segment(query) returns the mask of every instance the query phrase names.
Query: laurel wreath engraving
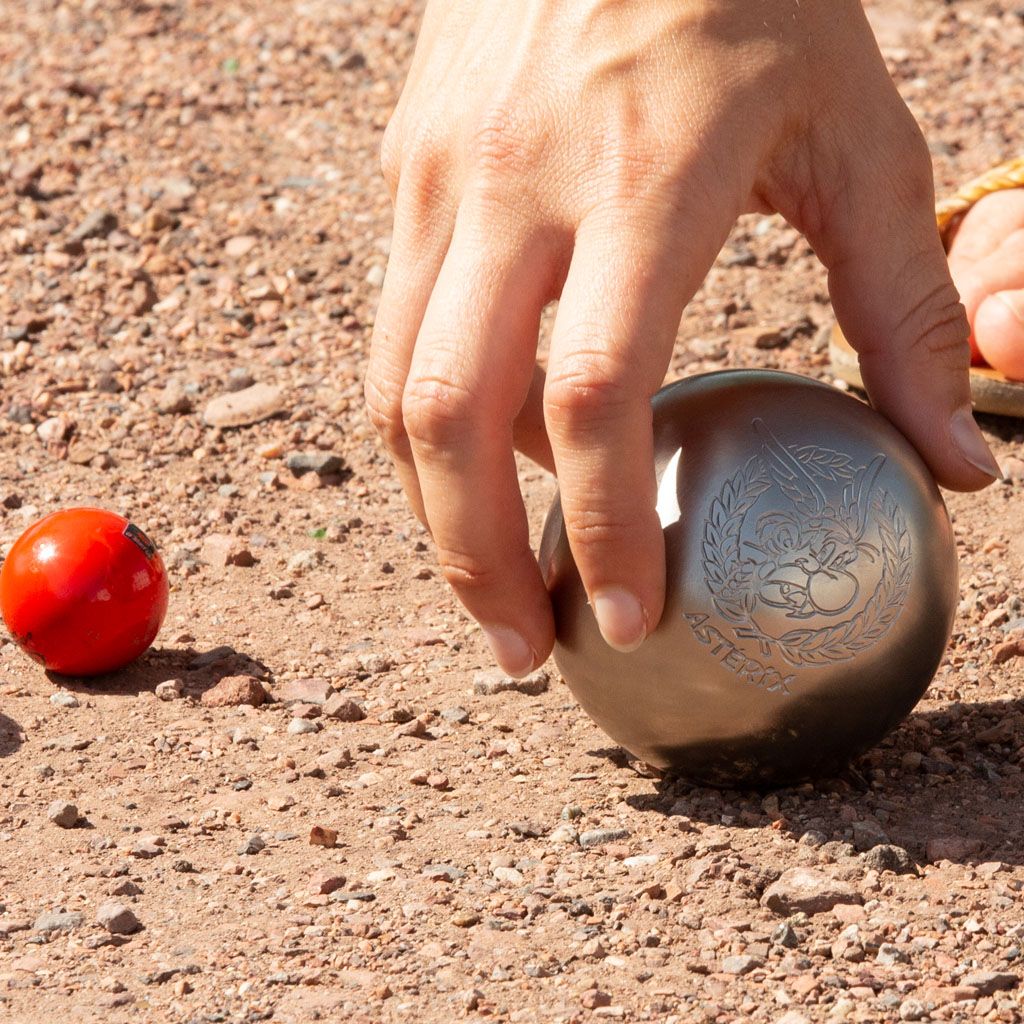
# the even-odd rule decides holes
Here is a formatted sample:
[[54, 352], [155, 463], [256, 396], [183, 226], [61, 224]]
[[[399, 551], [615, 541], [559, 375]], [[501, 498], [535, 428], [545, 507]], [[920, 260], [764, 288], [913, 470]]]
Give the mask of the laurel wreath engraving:
[[[741, 558], [741, 533], [745, 517], [772, 482], [762, 458], [754, 456], [724, 484], [721, 492], [713, 501], [705, 524], [702, 547], [702, 563], [716, 609], [733, 624], [737, 637], [756, 641], [762, 654], [768, 656], [775, 650], [791, 665], [821, 665], [848, 660], [877, 642], [889, 629], [903, 605], [910, 584], [911, 570], [911, 543], [903, 513], [891, 495], [884, 491], [875, 495], [872, 504], [880, 536], [881, 577], [872, 595], [856, 615], [840, 623], [820, 627], [792, 629], [780, 636], [771, 636], [754, 619], [758, 596], [752, 580], [753, 569], [750, 560]], [[792, 453], [810, 473], [825, 481], [850, 480], [856, 471], [851, 459], [841, 453], [811, 445], [791, 448]]]

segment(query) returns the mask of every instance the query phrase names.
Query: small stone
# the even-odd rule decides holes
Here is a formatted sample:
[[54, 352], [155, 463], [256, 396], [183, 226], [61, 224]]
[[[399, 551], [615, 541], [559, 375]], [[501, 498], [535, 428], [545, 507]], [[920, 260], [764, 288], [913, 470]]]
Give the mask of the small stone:
[[612, 1001], [609, 993], [596, 989], [586, 990], [580, 997], [581, 1006], [586, 1009], [595, 1009], [610, 1006]]
[[310, 845], [318, 846], [328, 848], [334, 848], [337, 842], [338, 834], [336, 830], [324, 826], [314, 825], [310, 831], [309, 841]]
[[81, 705], [75, 695], [65, 690], [58, 690], [49, 697], [50, 703], [56, 706], [68, 708], [77, 708]]
[[346, 880], [345, 876], [331, 869], [325, 869], [315, 873], [310, 880], [310, 891], [315, 895], [327, 895], [344, 887]]
[[177, 679], [165, 680], [157, 684], [154, 690], [155, 695], [162, 701], [173, 701], [181, 698], [183, 694], [183, 680]]
[[419, 718], [415, 718], [410, 721], [399, 726], [393, 731], [393, 735], [398, 737], [424, 738], [427, 734], [426, 724]]
[[982, 842], [978, 839], [954, 836], [934, 837], [927, 840], [925, 850], [927, 859], [932, 862], [947, 860], [954, 862], [961, 862], [979, 852], [983, 846]]
[[97, 909], [97, 922], [111, 934], [130, 934], [140, 929], [141, 925], [132, 910], [120, 902], [108, 901], [100, 905]]
[[292, 680], [275, 689], [274, 693], [277, 698], [285, 703], [302, 702], [323, 705], [335, 693], [326, 679], [318, 677], [310, 677]]
[[443, 881], [454, 882], [464, 877], [465, 872], [461, 869], [449, 864], [428, 864], [422, 870], [423, 876], [434, 881]]
[[90, 239], [108, 237], [118, 226], [118, 218], [114, 213], [108, 210], [99, 209], [90, 212], [71, 234], [70, 239], [74, 242], [80, 242]]
[[284, 394], [281, 388], [265, 384], [257, 384], [237, 392], [230, 392], [213, 399], [208, 403], [204, 412], [204, 421], [210, 426], [225, 428], [246, 426], [265, 420], [280, 413], [285, 407]]
[[863, 861], [866, 867], [879, 871], [887, 870], [896, 873], [906, 873], [912, 871], [913, 867], [908, 853], [904, 848], [890, 844], [879, 844], [868, 850], [863, 856]]
[[246, 705], [260, 707], [267, 699], [267, 694], [262, 684], [253, 677], [245, 675], [223, 677], [215, 686], [203, 693], [201, 703], [207, 707], [225, 707]]
[[363, 720], [366, 716], [365, 712], [358, 702], [340, 693], [333, 693], [323, 702], [323, 716], [345, 722], [354, 722]]
[[902, 1001], [899, 1006], [899, 1019], [902, 1021], [918, 1021], [928, 1019], [930, 1015], [930, 1011], [918, 1000], [910, 998]]
[[1010, 639], [1003, 643], [996, 648], [993, 655], [993, 664], [998, 665], [1002, 664], [1014, 658], [1024, 655], [1024, 635]]
[[249, 235], [241, 235], [229, 238], [225, 243], [224, 249], [227, 256], [233, 259], [240, 259], [247, 255], [257, 245], [259, 240], [255, 236]]
[[321, 565], [325, 559], [323, 552], [315, 549], [307, 549], [295, 553], [289, 560], [287, 564], [287, 571], [293, 575], [301, 575], [314, 569]]
[[517, 692], [536, 697], [549, 689], [550, 675], [546, 669], [541, 669], [524, 678], [518, 679], [506, 675], [498, 670], [480, 671], [475, 674], [473, 684], [474, 693], [488, 696], [508, 692]]
[[193, 407], [192, 400], [180, 385], [168, 384], [161, 393], [157, 401], [157, 412], [163, 415], [184, 415], [190, 413]]
[[200, 557], [202, 561], [212, 566], [223, 567], [234, 565], [242, 567], [252, 567], [255, 563], [255, 559], [252, 554], [239, 539], [225, 534], [214, 533], [208, 535], [204, 538], [200, 552]]
[[906, 964], [910, 963], [910, 958], [907, 953], [892, 943], [882, 943], [879, 947], [876, 957], [876, 962], [883, 965]]
[[374, 288], [379, 288], [383, 283], [385, 276], [385, 269], [380, 263], [375, 263], [369, 268], [365, 279], [367, 284]]
[[579, 845], [584, 848], [592, 848], [621, 841], [629, 837], [630, 831], [626, 829], [599, 828], [586, 831], [579, 835]]
[[480, 915], [472, 911], [463, 910], [455, 913], [450, 920], [454, 926], [462, 928], [469, 928], [479, 923], [480, 919]]
[[295, 806], [295, 802], [294, 798], [287, 794], [277, 794], [269, 797], [266, 802], [268, 807], [272, 810], [280, 812], [287, 810]]
[[78, 808], [72, 803], [55, 799], [48, 807], [47, 816], [51, 822], [61, 828], [66, 829], [74, 828], [80, 817]]
[[292, 735], [298, 735], [318, 732], [320, 727], [316, 722], [306, 719], [298, 718], [294, 718], [288, 723], [287, 732]]
[[788, 870], [764, 892], [761, 904], [777, 914], [789, 916], [800, 911], [810, 915], [828, 911], [838, 904], [863, 903], [860, 894], [847, 883], [836, 880], [814, 868], [796, 867]]
[[470, 715], [466, 709], [459, 706], [446, 709], [441, 712], [441, 719], [452, 724], [462, 725], [468, 723], [470, 719]]
[[990, 996], [999, 991], [1006, 991], [1017, 987], [1020, 978], [1014, 974], [1006, 972], [979, 972], [967, 975], [962, 978], [960, 983], [975, 989], [983, 996]]
[[34, 924], [35, 930], [40, 932], [63, 931], [70, 931], [82, 925], [84, 919], [82, 914], [78, 912], [44, 912], [38, 916]]
[[251, 855], [256, 855], [266, 847], [266, 843], [259, 834], [253, 834], [237, 847], [237, 852], [239, 856]]
[[770, 940], [773, 944], [789, 949], [796, 949], [799, 945], [799, 938], [795, 930], [789, 922], [782, 922], [771, 933]]
[[739, 976], [745, 975], [758, 968], [764, 965], [764, 961], [758, 957], [747, 955], [735, 955], [727, 957], [722, 961], [721, 968], [723, 973]]
[[320, 476], [335, 475], [340, 473], [344, 466], [343, 460], [340, 456], [323, 452], [293, 452], [288, 455], [285, 461], [287, 468], [297, 477], [313, 472]]
[[427, 784], [432, 788], [439, 791], [447, 791], [450, 787], [450, 782], [446, 774], [440, 773], [432, 773], [427, 778]]

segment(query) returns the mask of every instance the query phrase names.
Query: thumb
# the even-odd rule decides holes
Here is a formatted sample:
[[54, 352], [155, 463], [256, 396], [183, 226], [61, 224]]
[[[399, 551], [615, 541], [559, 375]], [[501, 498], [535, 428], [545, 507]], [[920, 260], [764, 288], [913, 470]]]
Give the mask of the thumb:
[[934, 216], [934, 200], [930, 156], [915, 123], [912, 132], [903, 136], [907, 144], [849, 169], [846, 201], [832, 205], [832, 215], [821, 224], [823, 243], [819, 249], [829, 270], [829, 290], [840, 327], [859, 355], [862, 375], [873, 405], [901, 430], [920, 453], [941, 485], [956, 490], [977, 490], [1001, 475], [999, 468], [972, 414], [969, 375], [970, 360], [969, 325], [951, 277]]

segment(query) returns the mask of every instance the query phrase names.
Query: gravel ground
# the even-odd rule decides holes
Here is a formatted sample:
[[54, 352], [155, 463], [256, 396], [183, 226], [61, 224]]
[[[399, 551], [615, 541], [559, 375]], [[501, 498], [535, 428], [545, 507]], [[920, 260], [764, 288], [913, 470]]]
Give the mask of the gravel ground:
[[[1010, 480], [976, 496], [949, 496], [960, 545], [963, 597], [952, 646], [927, 698], [897, 734], [837, 779], [769, 794], [710, 790], [656, 777], [610, 744], [580, 712], [553, 669], [512, 690], [491, 672], [484, 641], [449, 596], [366, 421], [359, 382], [389, 243], [390, 215], [375, 152], [411, 53], [420, 6], [398, 2], [0, 1], [0, 436], [0, 542], [5, 550], [32, 518], [63, 505], [95, 503], [127, 512], [162, 546], [172, 579], [171, 612], [156, 647], [126, 672], [87, 683], [46, 677], [8, 641], [0, 649], [0, 1013], [11, 1022], [476, 1021], [1019, 1021], [1024, 871], [1024, 658], [1021, 423], [984, 420]], [[1023, 12], [1001, 2], [896, 0], [869, 8], [895, 78], [930, 137], [940, 191], [1021, 148]], [[730, 365], [775, 366], [829, 379], [821, 331], [831, 322], [823, 275], [805, 243], [776, 218], [748, 217], [737, 228], [682, 324], [672, 376]], [[522, 480], [538, 528], [554, 483], [524, 463]]]

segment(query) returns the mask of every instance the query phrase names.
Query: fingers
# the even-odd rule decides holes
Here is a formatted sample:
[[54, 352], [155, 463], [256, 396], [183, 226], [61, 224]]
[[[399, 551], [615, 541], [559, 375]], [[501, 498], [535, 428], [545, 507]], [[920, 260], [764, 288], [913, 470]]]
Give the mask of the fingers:
[[980, 352], [988, 364], [1012, 379], [1024, 381], [1024, 288], [998, 291], [981, 302], [976, 315], [974, 332]]
[[553, 644], [554, 628], [548, 595], [530, 545], [527, 520], [519, 487], [513, 448], [513, 424], [527, 397], [533, 376], [540, 313], [551, 292], [552, 242], [536, 234], [518, 236], [516, 227], [496, 216], [485, 220], [469, 201], [461, 209], [453, 239], [422, 322], [405, 389], [403, 413], [425, 511], [445, 577], [486, 634], [499, 665], [512, 675], [526, 675], [546, 659]]
[[882, 154], [849, 162], [848, 194], [835, 203], [817, 236], [810, 239], [829, 268], [829, 288], [840, 326], [860, 355], [862, 374], [873, 404], [895, 424], [917, 448], [940, 483], [953, 489], [972, 490], [984, 487], [999, 475], [999, 468], [972, 416], [970, 396], [968, 322], [953, 285], [934, 219], [930, 157], [910, 114], [903, 111], [905, 119]]
[[[559, 478], [560, 498], [571, 548], [605, 641], [619, 650], [634, 650], [660, 621], [664, 601], [665, 571], [663, 534], [655, 511], [656, 495], [650, 398], [662, 383], [683, 309], [709, 267], [728, 227], [716, 235], [712, 217], [704, 212], [704, 238], [684, 215], [672, 235], [668, 224], [625, 224], [618, 213], [595, 214], [579, 228], [571, 267], [561, 297], [552, 339], [545, 399], [546, 419]], [[666, 202], [666, 219], [678, 213]]]
[[988, 195], [970, 210], [954, 239], [950, 254], [950, 267], [972, 327], [972, 336], [979, 355], [985, 362], [1013, 379], [1024, 379], [1024, 188]]
[[450, 242], [455, 212], [442, 200], [438, 183], [442, 180], [440, 169], [423, 163], [396, 183], [398, 189], [391, 252], [373, 330], [372, 346], [365, 382], [365, 395], [370, 419], [379, 433], [392, 460], [406, 496], [421, 523], [426, 521], [419, 484], [402, 414], [402, 400], [412, 356], [424, 314]]

